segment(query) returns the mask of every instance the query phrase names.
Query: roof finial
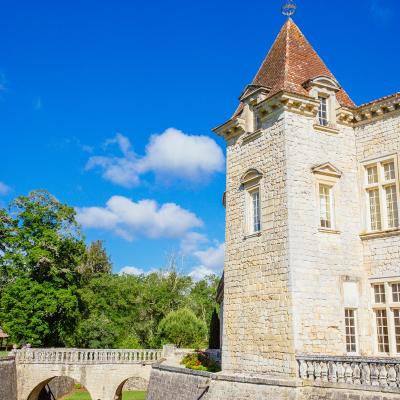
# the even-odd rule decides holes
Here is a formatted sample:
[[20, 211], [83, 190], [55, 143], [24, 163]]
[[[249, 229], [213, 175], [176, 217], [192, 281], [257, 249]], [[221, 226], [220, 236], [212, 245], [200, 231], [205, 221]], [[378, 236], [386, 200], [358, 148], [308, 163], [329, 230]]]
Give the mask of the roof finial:
[[282, 7], [282, 14], [290, 18], [292, 16], [295, 14], [297, 7], [293, 0], [286, 0], [286, 2]]

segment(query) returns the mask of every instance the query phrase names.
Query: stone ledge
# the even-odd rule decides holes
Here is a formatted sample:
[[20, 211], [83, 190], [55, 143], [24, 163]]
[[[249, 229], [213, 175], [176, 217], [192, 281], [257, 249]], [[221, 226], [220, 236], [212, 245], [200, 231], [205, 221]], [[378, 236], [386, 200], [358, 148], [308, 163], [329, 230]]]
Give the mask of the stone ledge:
[[213, 378], [216, 374], [205, 371], [202, 371], [194, 370], [186, 368], [176, 367], [163, 364], [153, 364], [152, 369], [162, 370], [165, 371], [172, 372], [189, 375], [198, 376], [209, 378]]
[[385, 230], [384, 231], [372, 232], [364, 233], [360, 234], [361, 241], [362, 240], [368, 240], [378, 238], [383, 238], [387, 237], [400, 235], [400, 229], [396, 228], [395, 229]]
[[319, 382], [304, 380], [304, 386], [308, 386], [322, 388], [336, 389], [353, 390], [359, 390], [371, 392], [378, 392], [396, 394], [400, 394], [400, 388], [395, 388], [387, 387], [380, 385], [376, 385], [374, 386], [370, 385], [337, 383], [323, 382]]

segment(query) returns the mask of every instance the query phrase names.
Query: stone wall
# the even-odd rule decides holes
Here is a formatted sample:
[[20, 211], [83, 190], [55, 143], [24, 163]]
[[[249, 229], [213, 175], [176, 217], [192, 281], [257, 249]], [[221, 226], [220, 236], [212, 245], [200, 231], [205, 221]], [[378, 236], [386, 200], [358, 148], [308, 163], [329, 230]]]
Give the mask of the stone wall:
[[[297, 372], [294, 358], [291, 298], [289, 291], [287, 211], [285, 133], [285, 122], [281, 113], [264, 124], [262, 134], [247, 140], [243, 136], [229, 140], [227, 144], [226, 225], [226, 245], [224, 275], [224, 333], [222, 349], [222, 365], [224, 370], [234, 372], [250, 372], [280, 375], [293, 375]], [[246, 230], [245, 213], [246, 190], [242, 187], [241, 178], [250, 169], [256, 169], [263, 174], [260, 184], [261, 210], [263, 228], [260, 235], [249, 235]]]
[[[289, 250], [291, 255], [289, 259], [291, 286], [293, 293], [293, 313], [296, 353], [334, 355], [346, 354], [344, 318], [345, 303], [343, 281], [350, 279], [355, 282], [359, 292], [354, 294], [359, 300], [359, 321], [365, 325], [358, 330], [365, 354], [371, 354], [371, 346], [364, 344], [371, 336], [369, 318], [364, 287], [366, 278], [363, 266], [363, 250], [360, 235], [361, 218], [358, 174], [354, 132], [352, 128], [340, 124], [336, 133], [322, 131], [314, 128], [315, 121], [311, 118], [286, 112], [287, 179], [288, 197]], [[319, 184], [326, 181], [333, 183], [334, 210], [331, 229], [321, 229], [319, 209]], [[313, 168], [329, 163], [339, 171], [338, 176], [332, 180], [321, 169], [318, 174]]]
[[210, 378], [212, 374], [204, 372], [187, 370], [180, 368], [169, 366], [155, 366], [152, 368], [147, 396], [147, 400], [198, 400], [203, 398], [208, 388]]
[[14, 358], [9, 357], [7, 358], [0, 358], [0, 400], [17, 400], [17, 383], [15, 362]]
[[248, 376], [244, 375], [228, 375], [224, 373], [213, 374], [209, 373], [159, 365], [152, 369], [147, 400], [283, 400], [400, 400], [400, 390], [396, 389], [365, 386], [358, 386], [317, 382], [312, 383], [298, 379], [284, 379]]

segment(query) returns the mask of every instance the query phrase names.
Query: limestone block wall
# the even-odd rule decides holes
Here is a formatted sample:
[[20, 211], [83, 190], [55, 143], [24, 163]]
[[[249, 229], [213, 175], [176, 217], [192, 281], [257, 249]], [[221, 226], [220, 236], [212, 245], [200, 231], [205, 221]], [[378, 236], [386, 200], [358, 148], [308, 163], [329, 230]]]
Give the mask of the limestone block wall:
[[[247, 142], [243, 142], [243, 136], [238, 139], [233, 139], [227, 143], [226, 245], [224, 287], [224, 331], [222, 364], [224, 371], [235, 371], [261, 373], [273, 375], [295, 375], [296, 367], [294, 358], [291, 301], [289, 290], [286, 173], [285, 123], [281, 113], [264, 125], [260, 136]], [[241, 178], [251, 167], [259, 170], [263, 175], [260, 184], [261, 210], [263, 225], [261, 235], [246, 238], [245, 223], [245, 192], [241, 186]]]
[[[371, 159], [393, 155], [399, 156], [400, 150], [400, 113], [396, 112], [381, 119], [358, 126], [355, 130], [357, 157], [358, 162], [361, 163]], [[400, 236], [394, 234], [393, 236], [389, 236], [378, 238], [370, 238], [363, 241], [364, 251], [364, 263], [366, 271], [370, 277], [400, 276]]]
[[12, 358], [0, 358], [0, 400], [17, 400], [17, 384], [16, 371], [15, 360]]
[[[360, 232], [361, 220], [355, 139], [353, 129], [341, 125], [337, 133], [329, 133], [314, 129], [314, 119], [286, 112], [287, 177], [289, 216], [289, 236], [291, 287], [293, 294], [293, 313], [296, 353], [335, 355], [345, 354], [344, 300], [343, 281], [349, 279], [356, 282], [360, 313], [359, 321], [363, 324], [360, 328], [360, 340], [364, 352], [370, 353], [369, 339], [370, 335], [369, 320], [364, 318], [366, 314], [365, 275], [362, 265], [362, 243], [359, 236]], [[318, 177], [312, 172], [312, 168], [328, 162], [343, 173], [334, 186], [334, 229], [328, 232], [320, 229], [319, 198]]]

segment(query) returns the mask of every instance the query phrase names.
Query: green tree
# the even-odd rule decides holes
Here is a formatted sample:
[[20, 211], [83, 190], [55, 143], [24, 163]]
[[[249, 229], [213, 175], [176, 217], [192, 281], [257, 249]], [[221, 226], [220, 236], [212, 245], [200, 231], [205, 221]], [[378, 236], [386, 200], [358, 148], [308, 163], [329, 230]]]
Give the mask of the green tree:
[[39, 283], [29, 278], [18, 278], [15, 282], [6, 286], [3, 290], [0, 302], [0, 319], [5, 329], [10, 334], [12, 343], [29, 343], [35, 346], [54, 346], [71, 345], [73, 344], [71, 339], [76, 325], [76, 322], [80, 315], [78, 304], [78, 300], [73, 288], [60, 289], [55, 287], [52, 283], [48, 282]]
[[10, 211], [11, 217], [7, 217], [3, 212], [1, 216], [2, 223], [0, 228], [3, 240], [4, 253], [2, 257], [2, 272], [9, 277], [27, 276], [39, 282], [51, 281], [61, 286], [67, 286], [77, 278], [77, 267], [82, 261], [85, 251], [85, 245], [78, 225], [75, 219], [75, 212], [73, 208], [59, 202], [56, 198], [46, 191], [42, 190], [32, 191], [28, 196], [20, 196], [11, 204]]
[[87, 249], [81, 267], [80, 265], [79, 271], [85, 281], [99, 274], [111, 274], [112, 269], [112, 265], [109, 257], [107, 253], [101, 240], [93, 241]]
[[192, 311], [186, 308], [184, 308], [169, 313], [165, 318], [163, 318], [159, 325], [158, 330], [159, 335], [163, 343], [172, 343], [179, 347], [199, 347], [204, 346], [206, 342], [207, 328], [204, 322], [199, 319]]

